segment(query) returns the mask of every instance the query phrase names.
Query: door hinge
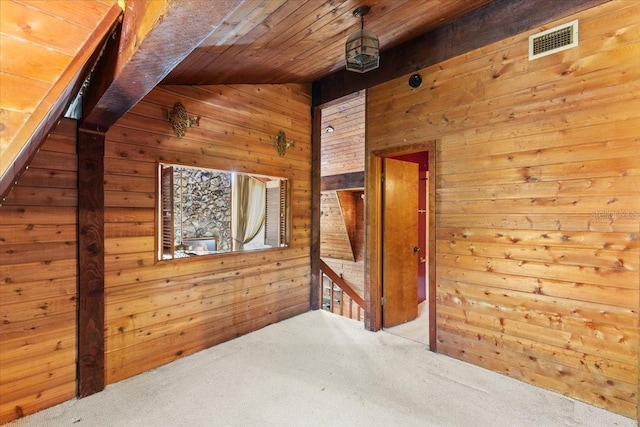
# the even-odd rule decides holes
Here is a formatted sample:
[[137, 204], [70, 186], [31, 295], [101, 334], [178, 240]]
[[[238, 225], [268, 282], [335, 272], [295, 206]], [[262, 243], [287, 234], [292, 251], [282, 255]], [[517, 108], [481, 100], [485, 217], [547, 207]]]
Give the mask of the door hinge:
[[383, 305], [384, 307], [386, 300], [386, 298], [385, 297], [381, 297], [381, 305]]
[[385, 174], [383, 173], [382, 172], [380, 176], [381, 182], [385, 182]]

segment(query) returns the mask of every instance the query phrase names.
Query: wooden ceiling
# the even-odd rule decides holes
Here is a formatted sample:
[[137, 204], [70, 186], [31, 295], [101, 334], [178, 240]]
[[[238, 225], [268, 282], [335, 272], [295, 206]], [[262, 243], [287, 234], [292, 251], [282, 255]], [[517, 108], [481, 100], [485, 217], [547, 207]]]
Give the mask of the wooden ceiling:
[[[569, 2], [555, 2], [524, 0], [161, 0], [0, 0], [0, 197], [4, 197], [45, 138], [65, 111], [83, 82], [90, 82], [84, 96], [83, 128], [103, 133], [158, 84], [192, 85], [246, 83], [251, 84], [316, 82], [320, 102], [329, 101], [497, 40], [607, 0], [573, 0]], [[347, 36], [359, 28], [359, 21], [352, 12], [365, 3], [372, 11], [364, 17], [365, 27], [379, 36], [382, 54], [380, 69], [363, 75], [344, 71], [344, 46]], [[91, 70], [91, 80], [85, 80]]]
[[45, 125], [52, 115], [55, 120], [63, 113], [67, 104], [58, 102], [62, 99], [67, 101], [75, 94], [85, 77], [91, 57], [122, 12], [115, 0], [67, 1], [52, 1], [30, 0], [12, 1], [0, 0], [0, 176], [13, 175], [25, 165], [14, 165], [19, 153], [25, 149], [35, 151], [38, 147], [27, 148], [25, 142], [33, 137], [46, 134]]
[[[371, 6], [371, 11], [365, 18], [365, 27], [378, 35], [382, 52], [489, 3], [493, 0], [168, 0], [164, 1], [136, 0], [2, 0], [0, 22], [0, 193], [5, 195], [15, 177], [19, 175], [38, 148], [40, 142], [67, 108], [103, 46], [102, 42], [123, 15], [122, 34], [108, 72], [103, 72], [99, 84], [103, 90], [97, 94], [93, 106], [97, 118], [87, 117], [96, 129], [105, 130], [157, 84], [200, 84], [312, 82], [344, 68], [344, 43], [348, 35], [359, 28], [359, 19], [352, 15], [355, 8], [364, 4]], [[130, 97], [123, 103], [123, 91]]]
[[360, 28], [360, 20], [352, 15], [357, 6], [369, 5], [372, 9], [364, 18], [365, 28], [374, 32], [379, 38], [381, 52], [385, 51], [487, 4], [493, 0], [270, 0], [264, 1], [244, 0], [209, 37], [205, 40], [163, 80], [163, 84], [196, 84], [312, 82], [344, 68], [344, 45], [348, 35]]

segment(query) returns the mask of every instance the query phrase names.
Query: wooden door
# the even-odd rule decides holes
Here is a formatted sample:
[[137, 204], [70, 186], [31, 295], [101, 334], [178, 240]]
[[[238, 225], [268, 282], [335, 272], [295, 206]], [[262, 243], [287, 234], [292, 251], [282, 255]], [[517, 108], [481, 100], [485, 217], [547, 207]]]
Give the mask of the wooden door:
[[383, 234], [382, 238], [383, 296], [384, 300], [383, 311], [383, 327], [391, 327], [415, 319], [418, 314], [418, 270], [420, 255], [418, 247], [418, 204], [419, 164], [386, 158], [383, 161], [384, 182], [383, 187]]

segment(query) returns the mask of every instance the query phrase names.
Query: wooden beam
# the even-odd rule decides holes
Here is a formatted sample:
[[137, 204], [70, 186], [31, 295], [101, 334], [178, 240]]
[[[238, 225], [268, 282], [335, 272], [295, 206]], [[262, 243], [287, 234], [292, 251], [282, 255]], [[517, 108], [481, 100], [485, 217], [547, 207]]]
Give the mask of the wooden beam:
[[353, 189], [364, 189], [364, 170], [359, 172], [355, 172], [337, 175], [325, 176], [321, 178], [321, 191], [331, 191]]
[[429, 349], [434, 352], [438, 352], [437, 345], [437, 310], [436, 297], [437, 299], [436, 284], [436, 155], [437, 157], [436, 141], [430, 141], [426, 147], [428, 159], [427, 203], [428, 215], [427, 234], [428, 256], [428, 266], [427, 289], [429, 301]]
[[321, 109], [317, 107], [311, 109], [312, 119], [312, 140], [311, 155], [312, 159], [311, 172], [311, 236], [310, 259], [311, 276], [310, 291], [310, 306], [311, 310], [317, 310], [321, 308], [322, 300], [322, 275], [320, 269], [320, 218], [321, 178], [320, 174], [321, 166]]
[[185, 58], [222, 23], [227, 15], [234, 10], [241, 0], [168, 0], [164, 1], [144, 0], [128, 0], [126, 6], [118, 50], [107, 53], [110, 57], [105, 59], [107, 67], [97, 73], [92, 80], [84, 107], [83, 128], [105, 132], [120, 118], [146, 95], [174, 68]]
[[104, 300], [104, 143], [105, 139], [104, 134], [90, 133], [79, 129], [78, 136], [78, 305], [78, 397], [84, 397], [105, 389]]
[[380, 67], [364, 74], [355, 73], [342, 70], [334, 73], [314, 83], [313, 91], [316, 95], [314, 106], [323, 105], [359, 90], [366, 89], [487, 45], [510, 37], [547, 23], [601, 4], [611, 0], [534, 1], [528, 0], [497, 0], [486, 6], [468, 14], [453, 22], [426, 33], [388, 51], [381, 53]]
[[115, 3], [88, 39], [78, 54], [56, 82], [46, 97], [33, 113], [23, 128], [16, 134], [15, 139], [24, 141], [22, 150], [15, 159], [6, 162], [6, 171], [3, 166], [0, 180], [0, 199], [4, 199], [17, 181], [48, 136], [57, 125], [86, 78], [91, 68], [97, 61], [100, 48], [123, 12]]

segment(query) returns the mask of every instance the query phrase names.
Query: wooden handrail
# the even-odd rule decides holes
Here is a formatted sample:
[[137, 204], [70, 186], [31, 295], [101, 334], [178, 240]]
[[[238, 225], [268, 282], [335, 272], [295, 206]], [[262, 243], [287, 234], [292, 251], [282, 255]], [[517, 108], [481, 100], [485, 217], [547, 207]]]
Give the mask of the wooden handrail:
[[364, 300], [349, 286], [345, 280], [341, 277], [330, 267], [320, 258], [320, 268], [322, 272], [326, 275], [352, 299], [360, 308], [364, 308]]

